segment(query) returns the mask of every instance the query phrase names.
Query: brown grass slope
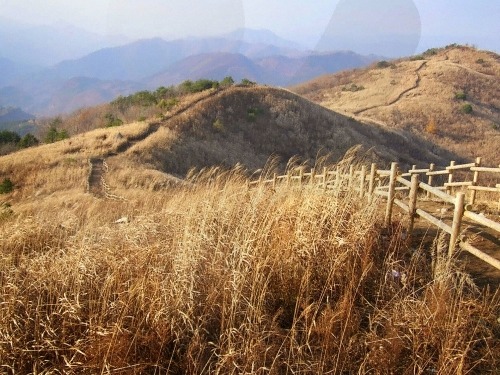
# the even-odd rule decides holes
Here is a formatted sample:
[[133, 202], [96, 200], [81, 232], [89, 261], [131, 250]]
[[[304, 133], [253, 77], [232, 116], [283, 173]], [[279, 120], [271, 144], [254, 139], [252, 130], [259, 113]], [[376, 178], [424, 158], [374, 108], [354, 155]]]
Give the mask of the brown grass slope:
[[[494, 53], [461, 46], [451, 46], [446, 48], [430, 50], [423, 55], [391, 62], [388, 66], [374, 65], [369, 68], [349, 71], [319, 78], [294, 88], [294, 91], [328, 108], [360, 118], [367, 118], [386, 124], [392, 128], [407, 129], [469, 160], [476, 156], [483, 156], [487, 162], [493, 165], [500, 163], [498, 148], [500, 144], [500, 56]], [[463, 106], [470, 103], [473, 113], [464, 113]]]
[[134, 123], [111, 129], [100, 129], [75, 136], [68, 140], [15, 153], [0, 159], [0, 178], [10, 177], [18, 188], [16, 193], [22, 197], [47, 195], [64, 190], [84, 188], [88, 169], [87, 159], [91, 157], [106, 157], [111, 170], [107, 178], [114, 189], [144, 188], [156, 189], [170, 183], [173, 179], [172, 175], [183, 178], [191, 168], [201, 168], [215, 166], [232, 167], [238, 163], [249, 169], [262, 168], [273, 154], [280, 159], [283, 167], [289, 158], [296, 156], [313, 162], [321, 155], [329, 154], [332, 160], [338, 160], [351, 147], [360, 144], [375, 158], [384, 161], [395, 160], [405, 164], [433, 161], [443, 165], [450, 156], [402, 130], [393, 130], [374, 124], [366, 125], [347, 117], [336, 113], [285, 90], [265, 87], [234, 87], [229, 89], [205, 93], [191, 100], [189, 105], [179, 107], [164, 115], [162, 121]]
[[183, 176], [191, 167], [206, 167], [215, 165], [232, 166], [239, 162], [250, 169], [263, 167], [270, 155], [274, 155], [285, 161], [294, 156], [298, 156], [304, 160], [315, 160], [320, 154], [330, 154], [333, 160], [337, 160], [352, 146], [360, 144], [382, 160], [397, 160], [407, 164], [419, 161], [430, 160], [443, 161], [447, 155], [441, 153], [437, 155], [424, 149], [429, 145], [424, 145], [419, 139], [401, 131], [394, 131], [374, 124], [366, 125], [347, 117], [321, 107], [285, 90], [266, 87], [245, 88], [238, 87], [222, 91], [192, 106], [182, 113], [162, 123], [158, 130], [142, 141], [135, 144], [126, 151], [125, 155], [134, 161], [154, 166], [154, 168]]

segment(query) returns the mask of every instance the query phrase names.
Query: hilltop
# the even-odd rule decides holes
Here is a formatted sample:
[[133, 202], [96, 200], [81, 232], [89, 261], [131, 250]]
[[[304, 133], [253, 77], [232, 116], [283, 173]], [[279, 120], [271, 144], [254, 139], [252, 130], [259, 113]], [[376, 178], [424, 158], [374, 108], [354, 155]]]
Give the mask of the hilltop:
[[381, 61], [366, 68], [346, 71], [321, 77], [295, 87], [292, 90], [309, 99], [335, 111], [360, 119], [370, 119], [386, 125], [394, 129], [405, 129], [465, 158], [470, 159], [476, 156], [482, 156], [491, 163], [496, 164], [500, 163], [498, 148], [500, 141], [500, 56], [492, 52], [480, 51], [470, 47], [452, 45], [445, 48], [431, 49], [420, 55], [392, 61]]
[[404, 165], [433, 161], [442, 165], [453, 156], [402, 130], [394, 130], [375, 124], [365, 124], [322, 107], [286, 90], [266, 87], [234, 87], [216, 90], [212, 89], [188, 96], [158, 119], [131, 123], [126, 125], [89, 131], [59, 142], [17, 152], [0, 159], [2, 167], [0, 178], [10, 177], [18, 189], [14, 196], [19, 198], [49, 195], [53, 193], [72, 190], [82, 192], [88, 171], [87, 159], [91, 157], [106, 157], [110, 166], [109, 179], [114, 188], [125, 194], [127, 189], [136, 188], [156, 189], [186, 176], [190, 169], [217, 166], [230, 168], [237, 164], [251, 170], [263, 167], [271, 156], [278, 158], [279, 167], [283, 169], [290, 158], [297, 156], [304, 162], [314, 163], [318, 157], [328, 155], [330, 161], [338, 160], [352, 147], [359, 144], [364, 147], [367, 157], [382, 162], [397, 160]]

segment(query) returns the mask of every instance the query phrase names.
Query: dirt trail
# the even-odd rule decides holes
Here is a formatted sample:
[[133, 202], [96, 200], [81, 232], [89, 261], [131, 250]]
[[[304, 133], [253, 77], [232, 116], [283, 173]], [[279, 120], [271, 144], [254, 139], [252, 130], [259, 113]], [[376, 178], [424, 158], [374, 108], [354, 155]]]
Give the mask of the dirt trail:
[[419, 88], [421, 80], [420, 71], [427, 63], [427, 61], [424, 61], [414, 72], [416, 75], [416, 79], [415, 84], [411, 87], [402, 91], [396, 98], [389, 102], [385, 104], [377, 105], [375, 105], [359, 110], [353, 112], [354, 115], [358, 115], [369, 110], [381, 107], [387, 107], [392, 105], [398, 102], [403, 96], [412, 91], [418, 88]]
[[126, 151], [136, 144], [146, 139], [150, 136], [157, 132], [163, 123], [170, 120], [175, 117], [179, 116], [186, 112], [192, 108], [196, 105], [220, 93], [223, 90], [215, 90], [179, 108], [166, 116], [159, 122], [150, 123], [148, 129], [144, 132], [135, 137], [129, 138], [127, 142], [117, 149], [118, 152], [122, 153]]
[[493, 74], [489, 74], [483, 73], [466, 66], [451, 62], [446, 62], [445, 65], [451, 66], [470, 72], [470, 73], [481, 77], [486, 78], [491, 80], [492, 79], [498, 80], [498, 78]]
[[[500, 260], [500, 238], [498, 234], [479, 224], [465, 218], [462, 222], [462, 232], [473, 245], [482, 251], [495, 258]], [[488, 285], [493, 288], [500, 288], [500, 271], [466, 251], [459, 251], [457, 257], [459, 261], [473, 278], [479, 287]], [[411, 244], [413, 248], [433, 249], [435, 247], [434, 243], [442, 231], [424, 219], [418, 217], [415, 221], [414, 233]], [[440, 217], [446, 223], [451, 224], [453, 217], [453, 208], [441, 202], [426, 201], [424, 202], [419, 201], [418, 208], [422, 209], [432, 214], [436, 217]], [[398, 212], [401, 212], [398, 207]]]
[[104, 196], [105, 192], [102, 183], [102, 179], [104, 172], [104, 159], [96, 158], [90, 160], [91, 170], [89, 176], [88, 182], [89, 192], [94, 195], [100, 197]]

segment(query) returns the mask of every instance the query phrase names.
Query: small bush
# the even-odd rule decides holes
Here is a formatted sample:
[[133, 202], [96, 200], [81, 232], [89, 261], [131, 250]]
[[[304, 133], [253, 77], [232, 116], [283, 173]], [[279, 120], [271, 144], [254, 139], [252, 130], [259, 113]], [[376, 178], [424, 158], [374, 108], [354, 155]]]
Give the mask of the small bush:
[[179, 102], [179, 99], [175, 97], [171, 97], [173, 98], [163, 99], [157, 105], [163, 110], [169, 111], [170, 110], [176, 106]]
[[455, 99], [460, 100], [466, 100], [467, 96], [466, 95], [463, 91], [460, 91], [455, 94]]
[[115, 116], [114, 114], [109, 113], [105, 115], [105, 127], [109, 128], [110, 127], [114, 127], [119, 126], [123, 124], [123, 121]]
[[192, 82], [194, 81], [188, 80], [184, 81], [179, 87], [179, 88], [182, 92], [193, 93], [201, 92], [210, 89], [214, 88], [214, 89], [219, 87], [219, 82], [217, 81], [205, 79], [199, 79], [199, 80]]
[[381, 69], [384, 68], [390, 67], [391, 65], [390, 63], [384, 60], [380, 61], [376, 64], [376, 67]]
[[476, 62], [477, 64], [481, 64], [481, 65], [485, 63], [485, 60], [481, 58], [477, 59]]
[[13, 191], [14, 188], [14, 184], [12, 182], [9, 178], [5, 178], [1, 184], [0, 185], [0, 194], [7, 194]]
[[411, 57], [410, 56], [410, 61], [426, 60], [425, 59], [425, 57], [421, 54], [417, 55], [415, 55]]
[[157, 95], [158, 93], [162, 94], [163, 92], [162, 88], [159, 88], [155, 94], [146, 90], [140, 91], [126, 97], [120, 96], [111, 102], [111, 105], [117, 108], [121, 111], [123, 111], [129, 108], [134, 105], [137, 105], [145, 107], [149, 107], [157, 104], [158, 100]]
[[257, 83], [246, 78], [243, 78], [241, 81], [241, 85], [244, 86], [255, 86], [256, 84]]
[[221, 120], [217, 118], [214, 122], [213, 124], [213, 128], [217, 131], [220, 132], [224, 132], [225, 130], [224, 124], [223, 124], [222, 120]]
[[468, 103], [466, 104], [464, 104], [461, 109], [462, 113], [467, 114], [471, 114], [473, 112], [473, 108], [470, 103], [469, 105]]
[[247, 111], [247, 119], [252, 122], [254, 122], [257, 118], [258, 115], [262, 114], [263, 111], [261, 109], [257, 108], [249, 108]]
[[439, 49], [435, 48], [431, 48], [427, 50], [422, 54], [425, 56], [429, 56], [436, 55], [438, 53]]
[[342, 89], [342, 91], [346, 91], [355, 92], [360, 91], [365, 89], [365, 87], [361, 85], [359, 85], [359, 86], [354, 83], [353, 83], [349, 86], [344, 86]]
[[436, 122], [434, 118], [431, 118], [427, 124], [425, 128], [425, 132], [433, 135], [437, 134], [437, 126]]

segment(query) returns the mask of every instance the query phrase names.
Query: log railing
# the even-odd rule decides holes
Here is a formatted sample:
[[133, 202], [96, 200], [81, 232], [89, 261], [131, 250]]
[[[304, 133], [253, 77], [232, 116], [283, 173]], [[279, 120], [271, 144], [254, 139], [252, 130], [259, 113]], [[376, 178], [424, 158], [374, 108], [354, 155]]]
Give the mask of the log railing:
[[[500, 168], [482, 167], [480, 157], [473, 163], [457, 165], [453, 160], [450, 165], [439, 171], [433, 163], [427, 168], [417, 169], [416, 165], [405, 173], [400, 173], [397, 163], [392, 163], [389, 170], [377, 169], [376, 164], [372, 164], [369, 170], [366, 166], [360, 166], [358, 170], [352, 165], [347, 168], [337, 166], [332, 169], [323, 168], [320, 173], [313, 168], [306, 172], [304, 167], [289, 170], [287, 174], [281, 175], [274, 174], [271, 178], [266, 179], [261, 176], [257, 181], [248, 182], [250, 186], [259, 185], [270, 185], [274, 188], [279, 184], [295, 185], [299, 186], [312, 185], [325, 189], [348, 190], [359, 193], [360, 198], [367, 198], [370, 202], [377, 196], [381, 197], [386, 200], [385, 215], [385, 224], [389, 225], [392, 219], [393, 210], [395, 205], [407, 213], [409, 218], [408, 235], [412, 237], [415, 217], [420, 217], [449, 234], [448, 254], [452, 257], [458, 247], [472, 254], [500, 270], [500, 261], [471, 245], [462, 229], [462, 219], [466, 218], [495, 232], [500, 233], [500, 223], [473, 212], [470, 210], [476, 202], [478, 192], [496, 193], [496, 199], [500, 198], [500, 185], [497, 181], [500, 177]], [[424, 200], [440, 201], [453, 206], [454, 211], [452, 223], [448, 223], [419, 207], [419, 203]], [[481, 185], [481, 174], [488, 174], [497, 180], [489, 186]], [[462, 181], [458, 179], [461, 175], [471, 179]], [[443, 182], [439, 185], [436, 178], [441, 176]], [[467, 202], [466, 193], [471, 193]]]
[[[125, 198], [112, 193], [110, 187], [107, 183], [103, 175], [101, 175], [99, 181], [100, 189], [102, 193], [106, 199], [115, 200], [125, 201]], [[94, 165], [96, 159], [88, 159], [88, 164], [89, 170], [86, 183], [86, 192], [90, 194], [90, 189], [92, 172]], [[109, 166], [106, 160], [102, 159], [102, 172], [105, 173], [109, 172]], [[101, 196], [101, 193], [97, 195]]]

